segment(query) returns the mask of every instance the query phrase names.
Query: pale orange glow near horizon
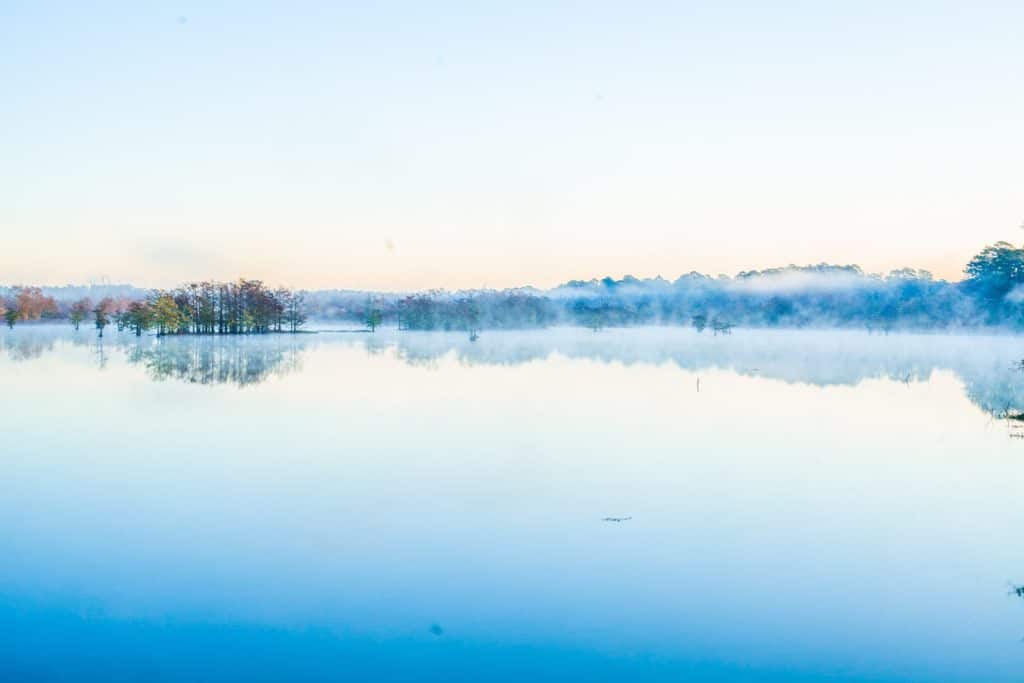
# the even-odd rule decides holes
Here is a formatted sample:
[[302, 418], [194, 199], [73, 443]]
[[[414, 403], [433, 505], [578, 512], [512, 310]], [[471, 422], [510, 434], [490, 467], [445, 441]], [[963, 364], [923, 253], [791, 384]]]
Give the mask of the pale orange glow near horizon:
[[[928, 270], [938, 279], [961, 280], [965, 262], [985, 244], [964, 245], [958, 249], [901, 250], [891, 249], [880, 253], [874, 245], [861, 242], [790, 242], [783, 245], [745, 241], [739, 249], [730, 244], [705, 240], [688, 244], [618, 240], [589, 241], [549, 240], [539, 247], [521, 242], [491, 243], [476, 241], [459, 252], [429, 241], [400, 242], [386, 239], [377, 244], [363, 242], [309, 251], [301, 244], [278, 243], [268, 250], [246, 249], [226, 257], [216, 248], [166, 246], [134, 259], [130, 254], [111, 259], [120, 249], [106, 245], [84, 245], [74, 263], [39, 267], [30, 260], [0, 269], [1, 284], [37, 284], [54, 286], [98, 282], [128, 283], [143, 287], [166, 287], [197, 279], [233, 280], [239, 276], [303, 289], [349, 289], [383, 291], [408, 291], [430, 289], [498, 289], [525, 286], [549, 288], [574, 279], [586, 280], [605, 276], [673, 279], [688, 272], [733, 276], [744, 270], [823, 263], [856, 264], [866, 272], [883, 274], [904, 267]], [[109, 270], [98, 270], [95, 266], [107, 262]]]

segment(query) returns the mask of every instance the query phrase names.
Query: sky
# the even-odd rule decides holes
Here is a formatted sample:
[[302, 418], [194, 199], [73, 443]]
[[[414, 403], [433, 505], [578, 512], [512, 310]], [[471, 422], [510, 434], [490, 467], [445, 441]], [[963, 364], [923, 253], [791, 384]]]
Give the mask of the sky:
[[1024, 240], [1024, 3], [1018, 2], [568, 2], [124, 2], [0, 2], [0, 283], [62, 284], [108, 281], [167, 287], [190, 279], [250, 277], [293, 287], [393, 289], [549, 286], [575, 278], [727, 273], [796, 263], [856, 263], [873, 273], [907, 265], [959, 280], [964, 263], [988, 242]]

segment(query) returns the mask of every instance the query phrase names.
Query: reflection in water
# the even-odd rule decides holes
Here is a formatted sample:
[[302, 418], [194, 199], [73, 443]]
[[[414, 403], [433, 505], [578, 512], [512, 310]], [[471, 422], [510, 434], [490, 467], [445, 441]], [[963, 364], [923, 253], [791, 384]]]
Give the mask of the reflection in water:
[[36, 359], [42, 356], [44, 352], [53, 351], [55, 342], [54, 337], [41, 338], [37, 335], [26, 335], [16, 336], [9, 333], [5, 336], [0, 338], [0, 348], [6, 351], [11, 360], [16, 362]]
[[882, 378], [907, 384], [928, 381], [935, 370], [950, 370], [958, 376], [970, 401], [986, 412], [1001, 419], [1024, 411], [1024, 378], [1014, 338], [929, 335], [902, 335], [880, 336], [854, 332], [799, 331], [795, 332], [741, 332], [727, 338], [696, 335], [686, 330], [640, 329], [595, 333], [561, 330], [513, 335], [489, 334], [485, 342], [470, 343], [459, 334], [405, 334], [389, 337], [371, 337], [362, 341], [371, 352], [390, 350], [407, 364], [430, 367], [449, 354], [465, 365], [515, 365], [540, 361], [553, 354], [604, 363], [670, 365], [689, 371], [726, 370], [742, 375], [820, 386], [853, 386], [867, 379]]
[[77, 333], [53, 326], [41, 326], [18, 329], [19, 334], [0, 335], [0, 351], [5, 350], [13, 361], [23, 361], [40, 358], [44, 353], [54, 351], [58, 341], [76, 347], [88, 347], [98, 369], [106, 368], [112, 352], [120, 352], [128, 364], [142, 366], [153, 381], [175, 380], [197, 384], [232, 384], [240, 387], [260, 383], [274, 376], [282, 376], [301, 369], [300, 357], [307, 344], [308, 335], [270, 335], [255, 337], [216, 337], [194, 336], [156, 338], [152, 336], [138, 337], [127, 333], [108, 335], [100, 341], [95, 335]]
[[0, 381], [4, 389], [0, 551], [0, 583], [0, 680], [64, 680], [70, 670], [94, 680], [330, 680], [341, 670], [358, 679], [416, 680], [426, 671], [467, 671], [457, 680], [818, 681], [848, 670], [843, 681], [1015, 681], [1024, 648], [1009, 646], [1020, 632], [1023, 553], [1010, 539], [1020, 526], [1024, 466], [1019, 449], [963, 397], [996, 412], [1017, 410], [1023, 375], [1012, 366], [1024, 353], [1019, 338], [739, 330], [719, 337], [666, 329], [487, 332], [474, 343], [463, 334], [395, 332], [228, 338], [141, 338], [109, 331], [100, 347], [94, 332], [27, 324], [0, 334]]
[[129, 363], [143, 365], [152, 379], [158, 381], [173, 379], [196, 384], [232, 384], [242, 386], [261, 383], [272, 376], [282, 376], [299, 369], [301, 346], [296, 344], [282, 344], [270, 345], [262, 343], [250, 344], [220, 337], [214, 338], [186, 337], [165, 339], [152, 346], [133, 346], [128, 351], [127, 359]]
[[[475, 342], [458, 333], [381, 331], [376, 334], [340, 334], [264, 335], [248, 337], [138, 337], [125, 333], [110, 336], [100, 345], [93, 334], [73, 332], [59, 325], [24, 326], [0, 336], [0, 347], [14, 362], [35, 359], [55, 349], [57, 343], [92, 347], [97, 365], [103, 366], [111, 349], [121, 350], [128, 363], [142, 365], [153, 380], [177, 380], [191, 383], [250, 385], [300, 370], [302, 354], [314, 346], [358, 347], [370, 354], [390, 354], [408, 365], [431, 368], [450, 358], [463, 365], [518, 365], [541, 361], [553, 355], [603, 363], [661, 365], [669, 364], [688, 371], [727, 370], [740, 375], [821, 386], [853, 386], [867, 379], [882, 378], [905, 383], [928, 381], [935, 370], [949, 370], [958, 376], [970, 401], [994, 417], [1007, 418], [1024, 412], [1024, 374], [1014, 336], [903, 335], [878, 336], [855, 332], [803, 331], [741, 331], [727, 337], [701, 335], [679, 328], [641, 328], [610, 330], [599, 333], [569, 328], [522, 332], [493, 332]], [[1024, 422], [1009, 421], [1013, 425], [1024, 438]]]

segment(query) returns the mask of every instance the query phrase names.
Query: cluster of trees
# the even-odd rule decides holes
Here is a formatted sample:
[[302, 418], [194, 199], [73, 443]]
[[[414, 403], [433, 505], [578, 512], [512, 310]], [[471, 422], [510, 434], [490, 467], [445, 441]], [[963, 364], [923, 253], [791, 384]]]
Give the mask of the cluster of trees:
[[65, 304], [63, 312], [53, 297], [44, 296], [39, 288], [15, 288], [16, 294], [5, 298], [3, 315], [11, 328], [19, 320], [66, 317], [76, 329], [90, 317], [101, 337], [105, 328], [113, 322], [119, 330], [129, 329], [140, 335], [147, 330], [155, 330], [158, 335], [177, 334], [257, 334], [288, 331], [296, 333], [306, 321], [303, 293], [281, 288], [270, 290], [261, 281], [242, 279], [236, 282], [226, 283], [208, 281], [193, 283], [171, 290], [154, 290], [143, 298], [121, 300], [105, 297], [95, 304], [87, 297]]
[[483, 291], [452, 293], [438, 290], [412, 294], [389, 294], [340, 291], [311, 292], [307, 301], [307, 309], [312, 317], [324, 320], [345, 320], [364, 324], [371, 331], [388, 322], [404, 330], [453, 330], [474, 332], [483, 329], [514, 329], [544, 327], [560, 322], [560, 314], [557, 306], [547, 298], [537, 293], [525, 290]]
[[480, 304], [474, 297], [459, 297], [452, 299], [442, 299], [423, 294], [402, 297], [395, 305], [395, 317], [399, 329], [428, 330], [436, 329], [472, 331], [478, 330], [480, 323]]
[[111, 318], [117, 311], [126, 309], [132, 303], [126, 299], [116, 300], [111, 297], [104, 297], [95, 306], [90, 298], [86, 297], [72, 301], [61, 301], [52, 295], [44, 293], [43, 288], [18, 286], [10, 289], [6, 296], [0, 296], [0, 312], [9, 328], [13, 328], [16, 323], [22, 321], [31, 321], [68, 319], [77, 330], [86, 319], [92, 316], [100, 332], [109, 323]]
[[127, 310], [127, 326], [140, 334], [140, 329], [153, 326], [159, 334], [259, 334], [284, 331], [297, 332], [306, 321], [304, 309], [304, 294], [283, 288], [271, 289], [258, 280], [241, 279], [236, 282], [226, 283], [207, 281], [189, 284], [173, 290], [154, 291], [145, 302], [136, 302]]
[[0, 313], [9, 327], [13, 327], [17, 321], [28, 321], [59, 318], [60, 312], [56, 301], [53, 297], [45, 295], [39, 287], [15, 287], [8, 296], [0, 298]]

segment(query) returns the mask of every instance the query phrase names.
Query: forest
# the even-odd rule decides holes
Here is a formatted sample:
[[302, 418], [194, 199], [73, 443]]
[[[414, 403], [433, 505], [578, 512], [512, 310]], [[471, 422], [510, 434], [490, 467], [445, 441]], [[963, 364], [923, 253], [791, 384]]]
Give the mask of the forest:
[[256, 334], [297, 331], [310, 319], [340, 322], [373, 331], [385, 324], [404, 330], [454, 330], [468, 332], [473, 338], [482, 329], [527, 329], [572, 324], [593, 329], [638, 325], [687, 325], [713, 334], [729, 332], [733, 327], [858, 328], [881, 332], [904, 329], [933, 330], [985, 327], [1024, 329], [1024, 248], [1003, 242], [985, 247], [964, 266], [964, 279], [954, 282], [933, 278], [926, 270], [900, 269], [884, 275], [865, 273], [859, 266], [822, 264], [740, 272], [732, 277], [689, 273], [674, 279], [633, 277], [574, 280], [548, 290], [526, 287], [503, 290], [429, 291], [414, 293], [387, 293], [346, 290], [298, 291], [268, 288], [258, 280], [192, 283], [170, 290], [146, 291], [123, 285], [94, 288], [100, 299], [89, 297], [89, 288], [49, 288], [28, 286], [0, 288], [0, 312], [10, 327], [21, 321], [66, 320], [77, 328], [87, 322], [100, 331], [109, 324], [141, 334]]
[[311, 317], [323, 320], [345, 320], [374, 326], [382, 322], [412, 330], [530, 329], [559, 325], [575, 325], [596, 329], [635, 325], [691, 325], [699, 331], [728, 332], [734, 327], [855, 328], [884, 332], [900, 329], [950, 329], [983, 327], [1024, 328], [1024, 249], [1002, 242], [986, 247], [967, 264], [963, 281], [953, 282], [936, 279], [927, 271], [903, 268], [884, 275], [865, 273], [859, 266], [822, 264], [740, 272], [734, 277], [688, 273], [672, 281], [659, 277], [644, 280], [629, 276], [569, 282], [546, 291], [532, 288], [454, 292], [439, 290], [407, 294], [377, 294], [353, 291], [321, 291], [307, 293], [307, 309]]

